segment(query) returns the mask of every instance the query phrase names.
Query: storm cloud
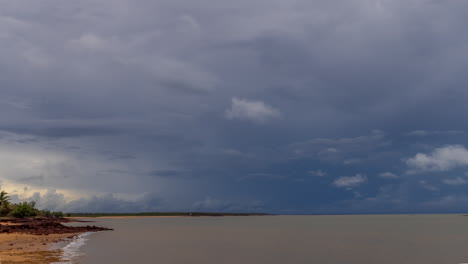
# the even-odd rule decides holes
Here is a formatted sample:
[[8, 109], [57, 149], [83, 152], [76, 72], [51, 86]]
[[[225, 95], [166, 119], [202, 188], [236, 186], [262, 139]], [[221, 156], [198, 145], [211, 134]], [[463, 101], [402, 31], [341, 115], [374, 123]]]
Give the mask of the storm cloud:
[[[247, 1], [187, 0], [100, 0], [68, 1], [0, 0], [0, 175], [3, 187], [19, 200], [36, 199], [39, 206], [71, 211], [213, 210], [238, 211], [258, 210], [275, 213], [414, 212], [460, 210], [456, 200], [464, 201], [466, 138], [467, 86], [468, 42], [468, 1], [404, 0], [251, 0]], [[427, 185], [436, 188], [437, 192], [428, 190]]]

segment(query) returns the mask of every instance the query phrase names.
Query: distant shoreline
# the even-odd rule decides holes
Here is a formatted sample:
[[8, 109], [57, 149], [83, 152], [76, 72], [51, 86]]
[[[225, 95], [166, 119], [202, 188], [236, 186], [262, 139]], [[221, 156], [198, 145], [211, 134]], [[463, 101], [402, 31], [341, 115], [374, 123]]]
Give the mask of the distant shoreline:
[[92, 216], [94, 217], [88, 216], [66, 217], [64, 218], [72, 220], [75, 219], [87, 219], [91, 218], [108, 219], [118, 219], [137, 218], [171, 218], [188, 217], [192, 217], [190, 216], [148, 216], [143, 216], [131, 215], [129, 216]]
[[272, 214], [258, 213], [223, 213], [201, 212], [146, 212], [142, 213], [71, 213], [65, 214], [67, 219], [80, 218], [120, 218], [133, 217], [131, 218], [138, 217], [212, 217], [235, 216], [267, 216]]

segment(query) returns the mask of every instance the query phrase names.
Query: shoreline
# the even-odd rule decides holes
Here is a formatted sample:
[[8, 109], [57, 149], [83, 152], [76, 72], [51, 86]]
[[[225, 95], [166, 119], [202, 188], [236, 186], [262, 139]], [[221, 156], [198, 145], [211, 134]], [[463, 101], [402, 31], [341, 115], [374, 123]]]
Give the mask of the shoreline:
[[60, 262], [62, 257], [62, 249], [74, 241], [74, 239], [85, 233], [112, 230], [112, 229], [86, 225], [87, 226], [69, 226], [61, 224], [63, 223], [73, 223], [71, 222], [85, 223], [90, 221], [85, 221], [61, 218], [43, 218], [41, 219], [1, 219], [0, 224], [0, 263], [32, 263], [30, 264]]
[[72, 233], [56, 234], [44, 235], [22, 234], [15, 233], [7, 234], [2, 233], [0, 236], [0, 260], [4, 263], [46, 263], [59, 262], [61, 259], [61, 246], [56, 249], [52, 249], [53, 246], [63, 242], [65, 244], [81, 233]]

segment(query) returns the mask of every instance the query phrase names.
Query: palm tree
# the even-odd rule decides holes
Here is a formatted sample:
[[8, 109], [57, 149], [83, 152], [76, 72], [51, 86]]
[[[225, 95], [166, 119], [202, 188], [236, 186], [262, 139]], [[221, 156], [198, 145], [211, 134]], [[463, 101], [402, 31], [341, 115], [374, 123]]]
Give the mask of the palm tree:
[[7, 206], [9, 203], [10, 198], [7, 194], [7, 192], [3, 191], [1, 191], [0, 194], [0, 207]]

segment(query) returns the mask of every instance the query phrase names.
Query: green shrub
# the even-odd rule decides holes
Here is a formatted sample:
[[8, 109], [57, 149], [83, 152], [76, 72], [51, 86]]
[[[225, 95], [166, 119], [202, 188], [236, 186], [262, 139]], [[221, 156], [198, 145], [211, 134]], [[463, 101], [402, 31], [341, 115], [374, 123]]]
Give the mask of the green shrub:
[[0, 216], [3, 217], [9, 215], [12, 210], [11, 205], [8, 203], [6, 203], [0, 206]]
[[48, 210], [39, 210], [35, 208], [37, 202], [33, 201], [29, 202], [30, 203], [25, 202], [17, 204], [10, 203], [10, 198], [5, 191], [0, 191], [0, 217], [9, 216], [17, 218], [34, 217], [36, 216], [48, 218], [53, 218], [51, 217], [59, 218], [65, 215], [61, 212], [52, 212]]
[[46, 217], [47, 218], [52, 217], [52, 212], [51, 212], [48, 210], [42, 210], [38, 211], [38, 216], [42, 217]]
[[64, 216], [63, 212], [57, 211], [59, 212], [53, 212], [51, 213], [53, 217], [58, 218], [64, 217]]
[[28, 203], [24, 202], [19, 204], [14, 205], [13, 209], [10, 213], [10, 215], [16, 218], [19, 218], [32, 217], [36, 216], [38, 212], [38, 210], [34, 208], [35, 204], [36, 203]]
[[64, 217], [64, 216], [63, 212], [58, 212], [46, 210], [40, 210], [38, 211], [37, 212], [37, 216], [41, 217], [50, 218], [59, 218]]

